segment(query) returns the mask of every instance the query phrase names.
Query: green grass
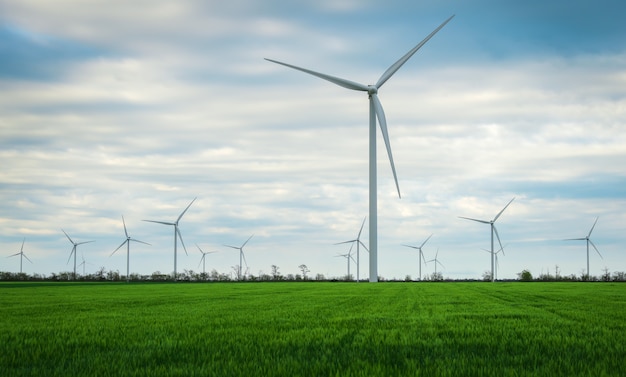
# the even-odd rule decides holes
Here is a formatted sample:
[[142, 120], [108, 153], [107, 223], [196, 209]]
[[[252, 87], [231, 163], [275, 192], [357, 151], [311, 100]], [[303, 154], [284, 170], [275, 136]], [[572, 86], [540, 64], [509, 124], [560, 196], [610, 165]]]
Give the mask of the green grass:
[[119, 284], [115, 283], [1, 283], [0, 288], [0, 375], [5, 376], [426, 376], [626, 376], [626, 283], [384, 283], [378, 284], [324, 283]]

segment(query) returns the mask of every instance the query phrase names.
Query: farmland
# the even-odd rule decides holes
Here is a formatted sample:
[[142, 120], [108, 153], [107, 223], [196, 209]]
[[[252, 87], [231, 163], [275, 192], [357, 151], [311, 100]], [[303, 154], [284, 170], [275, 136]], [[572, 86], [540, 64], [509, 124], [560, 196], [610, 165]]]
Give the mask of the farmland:
[[373, 284], [337, 283], [154, 283], [134, 284], [112, 283], [38, 283], [0, 283], [0, 367], [3, 376], [239, 376], [243, 375], [322, 376], [403, 376], [407, 375], [520, 376], [622, 376], [626, 374], [626, 283], [395, 283]]

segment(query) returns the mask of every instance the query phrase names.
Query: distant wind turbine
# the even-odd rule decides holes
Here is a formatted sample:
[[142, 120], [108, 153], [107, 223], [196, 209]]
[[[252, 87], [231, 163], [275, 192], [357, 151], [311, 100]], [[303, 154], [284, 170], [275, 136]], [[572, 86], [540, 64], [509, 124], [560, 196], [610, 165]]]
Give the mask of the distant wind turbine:
[[500, 216], [504, 211], [513, 201], [515, 198], [514, 196], [509, 203], [495, 216], [493, 220], [487, 221], [489, 220], [481, 220], [472, 218], [464, 217], [460, 217], [460, 218], [478, 222], [486, 224], [490, 224], [491, 232], [491, 279], [493, 283], [495, 280], [494, 272], [495, 262], [494, 239], [494, 232], [502, 250], [503, 248], [497, 230], [495, 226], [495, 223]]
[[356, 262], [357, 268], [357, 280], [355, 281], [359, 282], [360, 278], [360, 246], [362, 246], [369, 252], [368, 248], [363, 243], [360, 239], [361, 234], [363, 229], [366, 218], [364, 218], [362, 225], [358, 233], [357, 238], [352, 240], [336, 243], [335, 245], [350, 243], [353, 245], [356, 243], [357, 247], [357, 258]]
[[67, 233], [62, 229], [63, 232], [71, 243], [73, 244], [73, 247], [67, 262], [68, 264], [72, 256], [73, 253], [74, 257], [74, 264], [73, 275], [73, 279], [76, 280], [76, 269], [77, 263], [76, 265], [77, 250], [77, 246], [83, 244], [88, 243], [95, 242], [94, 240], [88, 241], [78, 242], [78, 243], [73, 241]]
[[177, 278], [177, 239], [180, 239], [182, 245], [186, 254], [188, 255], [183, 239], [178, 226], [179, 222], [183, 216], [189, 208], [197, 198], [196, 196], [191, 202], [179, 216], [175, 222], [169, 222], [149, 220], [144, 220], [142, 221], [157, 223], [165, 225], [169, 225], [174, 226], [174, 280], [178, 279]]
[[353, 243], [350, 247], [349, 252], [345, 254], [339, 254], [335, 256], [338, 257], [345, 257], [347, 261], [347, 271], [346, 280], [349, 280], [351, 275], [350, 274], [350, 260], [354, 261], [354, 259], [352, 256], [352, 249], [354, 244]]
[[[500, 248], [495, 254], [495, 268], [494, 272], [495, 276], [495, 280], [499, 279], [498, 278], [498, 274], [499, 264], [498, 255], [501, 251], [503, 255], [505, 255], [504, 250], [504, 248]], [[484, 251], [491, 254], [491, 251], [486, 249], [481, 249]]]
[[81, 267], [82, 265], [83, 269], [83, 276], [85, 276], [85, 270], [86, 264], [92, 264], [85, 261], [84, 255], [85, 254], [81, 253], [81, 256], [82, 262], [77, 266]]
[[205, 269], [205, 258], [207, 254], [215, 253], [218, 251], [214, 251], [204, 252], [196, 243], [196, 245], [198, 249], [202, 254], [199, 265], [198, 265], [199, 267], [201, 263], [203, 266], [203, 275], [206, 274]]
[[32, 264], [33, 262], [25, 255], [23, 251], [23, 247], [25, 242], [25, 238], [24, 237], [23, 242], [19, 253], [16, 253], [11, 255], [6, 258], [9, 258], [15, 256], [20, 256], [20, 274], [22, 274], [23, 257], [24, 258], [25, 258]]
[[454, 17], [454, 15], [445, 21], [425, 38], [386, 70], [374, 85], [366, 85], [318, 72], [270, 59], [265, 60], [304, 72], [348, 89], [367, 92], [369, 99], [369, 218], [369, 245], [370, 249], [369, 266], [369, 282], [378, 282], [377, 257], [378, 253], [377, 224], [377, 196], [376, 119], [378, 120], [386, 148], [399, 197], [401, 196], [391, 149], [386, 120], [383, 108], [377, 94], [382, 85], [424, 45], [430, 39]]
[[435, 277], [437, 273], [437, 264], [444, 268], [446, 267], [440, 262], [439, 263], [438, 256], [438, 251], [440, 250], [437, 250], [435, 258], [432, 259], [426, 262], [427, 263], [433, 262], [435, 266]]
[[422, 280], [422, 262], [423, 260], [426, 265], [426, 261], [423, 253], [422, 248], [426, 243], [432, 236], [434, 234], [431, 234], [420, 246], [416, 246], [408, 245], [404, 244], [403, 246], [415, 249], [419, 251], [419, 257], [418, 255], [419, 265], [419, 280]]
[[599, 218], [600, 217], [597, 217], [587, 236], [582, 238], [579, 238], [567, 239], [564, 241], [574, 240], [578, 240], [576, 241], [582, 240], [586, 241], [586, 245], [587, 265], [587, 276], [589, 277], [590, 272], [589, 263], [589, 245], [591, 244], [601, 258], [603, 259], [602, 256], [596, 246], [591, 240], [590, 238], [591, 234], [594, 229]]
[[130, 281], [129, 268], [129, 257], [130, 241], [138, 242], [144, 244], [149, 245], [151, 244], [135, 239], [131, 238], [128, 233], [127, 230], [125, 223], [124, 217], [122, 216], [123, 223], [126, 239], [126, 240], [122, 243], [114, 250], [110, 256], [111, 256], [125, 244], [126, 244], [127, 248], [127, 268], [126, 279], [128, 283]]
[[245, 260], [245, 256], [243, 252], [244, 247], [250, 240], [254, 235], [253, 233], [240, 247], [228, 245], [223, 245], [231, 248], [236, 249], [240, 251], [240, 260], [238, 272], [238, 279], [242, 279], [243, 275], [242, 274], [242, 263], [246, 262], [246, 268], [247, 266], [247, 261]]

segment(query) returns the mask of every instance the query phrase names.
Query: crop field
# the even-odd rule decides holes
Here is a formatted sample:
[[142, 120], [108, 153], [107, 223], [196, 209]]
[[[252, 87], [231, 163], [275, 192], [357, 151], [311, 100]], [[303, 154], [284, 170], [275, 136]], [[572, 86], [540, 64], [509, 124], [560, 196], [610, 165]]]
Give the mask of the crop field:
[[285, 283], [0, 283], [0, 375], [5, 376], [419, 376], [626, 376], [626, 284], [616, 283], [336, 283]]

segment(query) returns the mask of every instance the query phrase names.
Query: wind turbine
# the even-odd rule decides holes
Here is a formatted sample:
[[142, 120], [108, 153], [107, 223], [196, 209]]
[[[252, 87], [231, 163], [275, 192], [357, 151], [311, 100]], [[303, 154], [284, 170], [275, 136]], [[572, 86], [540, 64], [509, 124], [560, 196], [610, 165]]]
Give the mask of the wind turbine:
[[205, 269], [205, 258], [207, 254], [214, 253], [218, 251], [214, 251], [204, 252], [196, 243], [196, 245], [198, 249], [202, 254], [202, 256], [199, 265], [202, 264], [203, 266], [203, 275], [205, 275], [206, 274]]
[[151, 244], [135, 239], [131, 238], [128, 233], [127, 230], [123, 216], [122, 215], [123, 224], [126, 237], [126, 240], [116, 248], [110, 256], [110, 257], [125, 244], [126, 244], [127, 248], [127, 268], [126, 279], [128, 283], [130, 279], [129, 272], [129, 257], [130, 241], [138, 242], [144, 244], [149, 245]]
[[435, 258], [428, 261], [426, 263], [434, 262], [435, 268], [435, 277], [437, 274], [437, 265], [438, 263], [441, 267], [445, 268], [443, 264], [438, 260], [438, 251], [440, 250], [437, 250]]
[[599, 217], [597, 217], [587, 236], [582, 238], [579, 238], [567, 239], [564, 241], [575, 240], [584, 240], [586, 241], [587, 263], [587, 277], [589, 277], [589, 244], [591, 244], [601, 258], [602, 258], [602, 256], [596, 246], [591, 240], [590, 238], [591, 234], [594, 229]]
[[363, 221], [362, 225], [356, 239], [351, 240], [337, 243], [335, 245], [350, 243], [353, 245], [356, 243], [357, 247], [357, 258], [356, 262], [357, 268], [357, 282], [359, 282], [360, 278], [360, 246], [362, 246], [369, 252], [368, 248], [363, 243], [360, 239], [361, 234], [366, 220], [366, 216]]
[[73, 253], [74, 257], [74, 264], [73, 275], [73, 279], [76, 280], [76, 268], [77, 246], [83, 244], [88, 243], [95, 242], [94, 240], [88, 241], [78, 242], [78, 243], [73, 241], [67, 233], [62, 229], [63, 232], [71, 243], [73, 244], [73, 247], [67, 262], [68, 264], [72, 256]]
[[353, 262], [354, 260], [351, 253], [354, 244], [353, 243], [350, 247], [349, 252], [345, 254], [339, 254], [335, 256], [338, 257], [345, 257], [347, 260], [347, 271], [346, 280], [349, 280], [351, 275], [350, 274], [350, 260], [351, 258]]
[[247, 268], [247, 261], [245, 260], [245, 256], [243, 252], [243, 248], [249, 241], [254, 235], [253, 233], [240, 247], [228, 245], [223, 245], [234, 249], [238, 249], [240, 252], [240, 261], [239, 266], [238, 277], [241, 281], [242, 277], [242, 263], [245, 262]]
[[19, 253], [16, 253], [7, 257], [8, 258], [15, 256], [20, 256], [20, 274], [22, 274], [22, 270], [23, 258], [25, 258], [32, 264], [33, 262], [25, 255], [23, 251], [23, 247], [25, 242], [25, 238], [24, 237], [23, 242]]
[[401, 197], [387, 129], [386, 119], [382, 105], [377, 94], [382, 85], [424, 45], [430, 39], [454, 17], [454, 15], [445, 21], [425, 38], [386, 70], [374, 85], [366, 85], [341, 78], [314, 71], [278, 61], [266, 58], [268, 61], [301, 71], [328, 81], [345, 88], [353, 90], [367, 92], [369, 99], [369, 218], [369, 244], [370, 248], [369, 267], [369, 282], [378, 282], [377, 261], [378, 242], [377, 235], [377, 193], [376, 138], [376, 119], [377, 117], [385, 144], [399, 197]]
[[177, 238], [180, 239], [182, 245], [184, 249], [186, 254], [188, 255], [178, 226], [179, 222], [183, 216], [189, 208], [197, 198], [196, 196], [191, 202], [179, 216], [175, 222], [169, 222], [149, 220], [144, 220], [142, 221], [157, 223], [161, 224], [174, 226], [174, 280], [178, 279], [177, 278]]
[[500, 245], [501, 249], [503, 249], [497, 230], [495, 226], [495, 223], [500, 216], [504, 211], [513, 201], [515, 198], [514, 196], [509, 203], [495, 216], [493, 220], [487, 221], [489, 220], [483, 220], [465, 217], [460, 217], [460, 218], [478, 222], [486, 224], [490, 224], [491, 232], [491, 274], [492, 282], [496, 281], [495, 280], [494, 271], [494, 259], [495, 255], [494, 248], [494, 232]]
[[86, 264], [92, 264], [87, 262], [86, 262], [84, 258], [84, 254], [82, 252], [81, 254], [82, 262], [78, 265], [79, 267], [82, 266], [83, 268], [83, 276], [85, 276], [85, 270]]
[[422, 248], [426, 243], [432, 236], [434, 234], [432, 234], [419, 246], [415, 246], [403, 244], [403, 246], [415, 249], [419, 251], [419, 258], [418, 256], [419, 264], [419, 279], [421, 282], [422, 278], [422, 259], [426, 265], [426, 261], [423, 253]]
[[[504, 250], [504, 248], [500, 248], [495, 254], [495, 268], [494, 272], [495, 276], [495, 280], [497, 280], [498, 271], [499, 267], [498, 253], [502, 252], [503, 255], [505, 255]], [[491, 251], [486, 249], [481, 249], [484, 251], [488, 253], [491, 253]]]

